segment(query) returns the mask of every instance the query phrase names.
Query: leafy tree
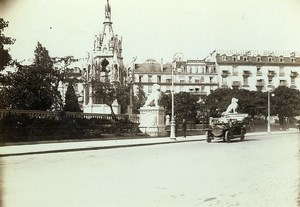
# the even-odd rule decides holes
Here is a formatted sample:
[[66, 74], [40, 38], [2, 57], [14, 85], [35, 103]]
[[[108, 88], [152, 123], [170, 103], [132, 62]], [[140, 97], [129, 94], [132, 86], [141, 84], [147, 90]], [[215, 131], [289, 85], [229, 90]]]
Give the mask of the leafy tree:
[[133, 97], [133, 112], [134, 114], [138, 114], [140, 113], [139, 110], [145, 103], [146, 101], [146, 96], [144, 91], [143, 86], [140, 82], [137, 87], [137, 91], [136, 96]]
[[10, 45], [14, 43], [15, 41], [16, 40], [10, 37], [7, 37], [3, 34], [2, 33], [5, 28], [8, 27], [8, 21], [6, 21], [2, 18], [0, 18], [0, 71], [2, 71], [6, 65], [7, 66], [8, 66], [12, 59], [11, 58], [10, 53], [9, 55], [9, 50], [4, 47], [6, 45]]
[[64, 111], [75, 112], [81, 112], [80, 106], [79, 105], [78, 98], [76, 94], [73, 86], [73, 82], [71, 81], [68, 85], [66, 93], [64, 109]]
[[[191, 120], [195, 121], [197, 116], [197, 112], [198, 102], [197, 104], [198, 97], [186, 92], [182, 92], [174, 94], [174, 114], [176, 121], [177, 122], [181, 122], [184, 118], [187, 120]], [[165, 108], [166, 110], [166, 114], [171, 116], [172, 108], [172, 103], [171, 94], [162, 93], [162, 95], [159, 104]]]
[[114, 86], [116, 90], [116, 97], [115, 97], [120, 105], [121, 105], [121, 112], [123, 115], [126, 111], [127, 113], [127, 107], [129, 104], [130, 89], [129, 85], [119, 84], [121, 83], [116, 83]]
[[99, 103], [105, 104], [109, 106], [111, 110], [111, 114], [115, 117], [115, 114], [112, 106], [114, 101], [116, 100], [119, 102], [117, 103], [121, 105], [121, 111], [123, 107], [123, 112], [127, 110], [127, 107], [129, 103], [129, 86], [118, 83], [113, 84], [107, 81], [103, 82], [99, 80], [94, 79], [92, 82], [93, 86], [93, 92], [96, 102]]
[[115, 113], [114, 113], [112, 105], [113, 103], [116, 99], [116, 89], [114, 85], [109, 83], [110, 82], [103, 82], [99, 80], [95, 80], [95, 78], [92, 82], [93, 86], [93, 93], [97, 103], [101, 103], [105, 104], [109, 106], [111, 110], [111, 114], [115, 117]]
[[176, 119], [176, 121], [180, 121], [180, 122], [184, 119], [188, 120], [192, 120], [194, 121], [196, 120], [197, 112], [197, 103], [198, 97], [186, 92], [179, 92], [181, 93], [176, 93], [174, 96], [174, 108]]
[[53, 63], [49, 55], [47, 50], [39, 42], [35, 50], [35, 58], [33, 64], [28, 66], [17, 64], [17, 72], [8, 75], [5, 80], [4, 89], [5, 97], [7, 97], [7, 102], [3, 104], [5, 104], [6, 108], [16, 109], [33, 110], [49, 110], [55, 108], [60, 108], [62, 105], [60, 94], [57, 89], [58, 85], [58, 76], [57, 72], [53, 68]]
[[238, 99], [238, 112], [241, 113], [247, 113], [253, 116], [262, 109], [257, 108], [257, 104], [261, 103], [261, 100], [259, 94], [262, 92], [256, 92], [243, 89], [233, 89], [221, 88], [214, 91], [209, 95], [207, 97], [205, 101], [205, 104], [206, 110], [210, 112], [210, 116], [214, 117], [218, 117], [219, 116], [226, 110], [228, 106], [231, 102], [231, 100], [233, 97]]
[[59, 81], [62, 81], [64, 83], [68, 83], [72, 81], [74, 82], [75, 81], [79, 81], [72, 78], [70, 78], [67, 74], [67, 70], [69, 66], [73, 63], [78, 61], [79, 60], [73, 57], [75, 56], [66, 56], [64, 57], [56, 57], [52, 59], [55, 66], [59, 72]]
[[284, 119], [289, 117], [298, 116], [300, 113], [300, 91], [286, 87], [287, 86], [279, 86], [273, 91], [274, 97], [271, 97], [271, 107], [274, 109], [271, 111], [271, 115], [278, 115], [280, 125], [283, 126], [284, 124]]

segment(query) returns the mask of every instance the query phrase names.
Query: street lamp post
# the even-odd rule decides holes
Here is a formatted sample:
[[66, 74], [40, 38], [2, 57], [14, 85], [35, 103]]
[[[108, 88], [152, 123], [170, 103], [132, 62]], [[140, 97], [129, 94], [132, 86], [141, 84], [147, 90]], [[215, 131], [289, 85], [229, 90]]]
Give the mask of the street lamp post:
[[267, 132], [270, 133], [271, 133], [270, 120], [270, 90], [268, 90], [268, 116], [267, 121], [268, 123], [267, 128]]
[[172, 105], [171, 124], [169, 125], [171, 125], [170, 138], [172, 139], [176, 139], [175, 128], [176, 127], [174, 115], [174, 71], [176, 68], [176, 61], [180, 61], [179, 62], [183, 60], [183, 54], [179, 52], [177, 52], [173, 57], [172, 75], [172, 87], [171, 91]]
[[174, 111], [174, 68], [172, 65], [172, 78], [171, 76], [172, 80], [171, 93], [171, 97], [172, 101], [171, 99], [172, 104], [171, 109], [172, 113], [171, 111], [171, 122], [170, 127], [171, 125], [170, 132], [170, 138], [172, 139], [176, 139], [175, 130], [175, 126]]
[[270, 110], [271, 100], [271, 96], [276, 96], [273, 94], [271, 94], [272, 90], [268, 90], [268, 116], [267, 121], [268, 125], [267, 126], [267, 132], [270, 133], [271, 133], [270, 116]]

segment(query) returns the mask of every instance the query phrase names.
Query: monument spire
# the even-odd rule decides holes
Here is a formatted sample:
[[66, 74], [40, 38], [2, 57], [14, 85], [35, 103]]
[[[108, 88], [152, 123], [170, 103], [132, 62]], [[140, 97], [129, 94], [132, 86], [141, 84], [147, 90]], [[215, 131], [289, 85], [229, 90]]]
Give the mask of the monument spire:
[[107, 3], [105, 7], [105, 19], [110, 21], [108, 22], [111, 22], [111, 8], [109, 4], [109, 0], [107, 0]]

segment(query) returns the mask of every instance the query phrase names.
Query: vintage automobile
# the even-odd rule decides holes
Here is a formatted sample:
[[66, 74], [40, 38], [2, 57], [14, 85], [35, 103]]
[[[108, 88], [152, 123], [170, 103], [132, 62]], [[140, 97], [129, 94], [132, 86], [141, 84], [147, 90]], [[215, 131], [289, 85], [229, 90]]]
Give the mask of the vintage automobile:
[[212, 141], [213, 140], [222, 140], [228, 142], [229, 142], [233, 139], [239, 138], [242, 142], [245, 138], [246, 131], [245, 120], [246, 118], [247, 120], [248, 114], [231, 113], [226, 114], [222, 115], [222, 117], [216, 119], [212, 119], [210, 125], [209, 129], [207, 129], [206, 134], [206, 139], [208, 143]]

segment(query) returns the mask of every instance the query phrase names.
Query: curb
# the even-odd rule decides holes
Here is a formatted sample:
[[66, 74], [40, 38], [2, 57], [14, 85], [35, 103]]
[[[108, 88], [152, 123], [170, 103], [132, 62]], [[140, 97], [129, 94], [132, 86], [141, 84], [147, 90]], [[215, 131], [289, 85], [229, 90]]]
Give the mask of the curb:
[[179, 140], [171, 141], [160, 142], [146, 143], [126, 144], [120, 145], [100, 146], [96, 147], [92, 147], [72, 148], [55, 150], [51, 150], [35, 151], [29, 152], [11, 153], [7, 153], [1, 154], [0, 152], [0, 157], [19, 156], [27, 155], [40, 154], [60, 153], [69, 152], [85, 151], [94, 150], [112, 149], [119, 148], [126, 148], [130, 147], [147, 146], [155, 145], [168, 144], [175, 144], [189, 142], [204, 141], [207, 139], [195, 139], [193, 140], [183, 140], [177, 141]]
[[[42, 154], [58, 153], [71, 152], [85, 151], [92, 150], [100, 150], [107, 149], [122, 148], [129, 147], [148, 146], [154, 145], [169, 144], [174, 144], [191, 142], [204, 141], [206, 140], [204, 136], [206, 135], [200, 135], [199, 137], [194, 139], [188, 140], [180, 139], [182, 140], [166, 141], [160, 141], [144, 143], [133, 143], [116, 145], [100, 146], [85, 147], [58, 149], [53, 149], [38, 151], [19, 152], [7, 153], [3, 153], [2, 155], [0, 151], [0, 157], [19, 156], [25, 155]], [[288, 134], [292, 134], [300, 132], [298, 131], [280, 131], [278, 132], [273, 132], [269, 135]], [[266, 132], [259, 132], [257, 133], [248, 133], [247, 136], [248, 137], [266, 135], [270, 134]]]

